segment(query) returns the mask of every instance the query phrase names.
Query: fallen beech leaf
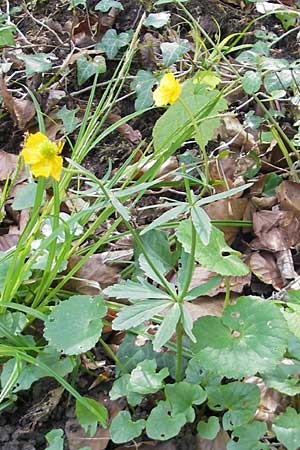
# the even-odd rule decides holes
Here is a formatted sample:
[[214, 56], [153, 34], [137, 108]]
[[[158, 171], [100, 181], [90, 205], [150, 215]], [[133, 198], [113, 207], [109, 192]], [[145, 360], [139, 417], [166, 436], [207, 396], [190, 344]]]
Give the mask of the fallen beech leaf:
[[[137, 146], [140, 142], [142, 138], [140, 131], [134, 129], [127, 123], [124, 124], [119, 126], [118, 125], [117, 129], [122, 136], [127, 140], [134, 146]], [[106, 120], [111, 124], [115, 123], [121, 119], [121, 116], [115, 113], [110, 112]]]
[[277, 202], [277, 198], [276, 196], [260, 197], [252, 196], [251, 199], [251, 201], [256, 208], [260, 210], [267, 209], [271, 209]]
[[260, 391], [261, 398], [259, 403], [258, 408], [253, 419], [254, 420], [264, 421], [270, 423], [272, 422], [275, 416], [284, 411], [285, 407], [288, 403], [288, 397], [271, 388], [268, 388], [262, 379], [258, 377], [255, 376], [251, 377], [245, 378], [244, 382], [246, 383], [255, 384], [259, 387]]
[[[216, 273], [209, 270], [199, 265], [198, 264], [195, 268], [191, 281], [189, 288], [190, 290], [201, 285], [205, 283], [217, 275]], [[250, 285], [251, 275], [250, 273], [244, 276], [238, 276], [234, 277], [234, 276], [229, 277], [230, 287], [231, 291], [237, 293], [242, 293], [244, 286]], [[223, 278], [218, 285], [206, 294], [209, 297], [213, 297], [220, 293], [226, 292], [225, 280], [224, 282]]]
[[[159, 178], [164, 175], [170, 174], [169, 178], [165, 178], [165, 180], [172, 179], [172, 177], [170, 173], [178, 169], [178, 161], [176, 157], [175, 156], [171, 156], [161, 165], [158, 171], [155, 176], [155, 178]], [[139, 175], [140, 176], [149, 171], [156, 162], [156, 161], [157, 160], [153, 159], [147, 163], [142, 166], [140, 170]]]
[[185, 306], [189, 312], [194, 323], [199, 317], [208, 316], [215, 316], [219, 317], [222, 315], [224, 303], [224, 296], [219, 296], [213, 299], [206, 297], [201, 297], [200, 299], [196, 299], [191, 302], [184, 302]]
[[300, 239], [300, 223], [297, 217], [290, 211], [273, 210], [273, 211], [262, 210], [253, 214], [253, 230], [257, 237], [258, 238], [251, 242], [252, 249], [260, 250], [281, 251], [289, 248], [299, 243]]
[[252, 273], [254, 273], [256, 277], [266, 284], [271, 284], [275, 289], [280, 290], [284, 285], [280, 272], [274, 258], [272, 254], [269, 254], [264, 252], [260, 253], [256, 252], [257, 253], [252, 253], [248, 260], [248, 264]]
[[6, 180], [12, 173], [16, 169], [18, 157], [16, 155], [0, 150], [0, 181]]
[[[243, 149], [246, 151], [254, 150], [252, 151], [258, 150], [258, 145], [253, 135], [245, 131], [244, 127], [236, 117], [230, 116], [226, 116], [222, 118], [221, 125], [215, 132], [215, 135], [220, 135], [222, 141], [229, 141], [229, 145], [230, 149], [235, 149], [239, 150]], [[253, 164], [253, 158], [252, 160], [252, 166]]]
[[283, 279], [285, 280], [295, 279], [298, 275], [294, 268], [294, 264], [292, 254], [290, 249], [289, 249], [278, 252], [276, 254], [277, 265]]
[[[205, 209], [209, 216], [213, 220], [242, 220], [248, 201], [248, 199], [244, 198], [230, 198], [216, 201], [205, 206], [204, 210]], [[222, 227], [220, 228], [224, 233], [226, 242], [230, 245], [234, 240], [240, 229], [239, 227]]]
[[157, 70], [158, 62], [156, 55], [158, 55], [160, 50], [160, 40], [156, 38], [150, 33], [146, 33], [144, 36], [139, 48], [141, 62], [143, 67], [152, 71]]
[[[95, 254], [90, 257], [76, 273], [74, 276], [76, 278], [69, 281], [65, 284], [65, 288], [82, 294], [93, 295], [99, 294], [104, 288], [116, 283], [118, 283], [120, 277], [119, 273], [121, 269], [116, 266], [110, 266], [104, 262], [104, 258], [102, 254]], [[77, 256], [72, 256], [69, 261], [67, 271], [70, 270], [80, 261], [81, 257]]]
[[206, 439], [202, 438], [198, 433], [197, 438], [197, 446], [195, 450], [226, 450], [227, 446], [227, 444], [230, 440], [229, 436], [227, 432], [221, 429], [215, 439], [211, 440]]
[[7, 235], [0, 236], [0, 251], [4, 251], [3, 252], [15, 246], [17, 243], [19, 239], [19, 235], [17, 234], [5, 234]]
[[291, 210], [296, 214], [299, 219], [300, 217], [300, 184], [295, 182], [285, 180], [276, 189], [277, 196], [281, 206], [282, 210]]
[[19, 129], [23, 130], [35, 115], [35, 110], [34, 105], [32, 101], [28, 99], [22, 99], [14, 98], [11, 93], [7, 88], [4, 77], [0, 77], [0, 95], [2, 96], [4, 104], [7, 110], [11, 116], [15, 126], [18, 125]]

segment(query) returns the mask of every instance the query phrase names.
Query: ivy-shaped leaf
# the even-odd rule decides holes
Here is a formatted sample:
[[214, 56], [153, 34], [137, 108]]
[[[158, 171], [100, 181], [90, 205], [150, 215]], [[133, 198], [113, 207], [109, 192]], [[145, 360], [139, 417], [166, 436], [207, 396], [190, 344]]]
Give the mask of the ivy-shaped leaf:
[[223, 428], [226, 430], [231, 430], [246, 423], [251, 420], [254, 415], [260, 400], [260, 392], [258, 386], [254, 384], [245, 383], [236, 381], [225, 385], [222, 385], [217, 388], [212, 388], [208, 390], [208, 404], [209, 408], [216, 411], [220, 411], [225, 409], [229, 410], [223, 415]]
[[168, 12], [161, 12], [159, 13], [153, 13], [149, 14], [149, 15], [144, 22], [143, 25], [149, 27], [151, 26], [158, 29], [166, 25], [170, 18], [170, 13]]
[[246, 71], [242, 79], [242, 86], [246, 93], [251, 94], [256, 93], [259, 89], [261, 85], [262, 80], [261, 79], [261, 74], [260, 72], [250, 71]]
[[68, 110], [65, 104], [56, 114], [56, 117], [62, 120], [66, 133], [69, 134], [73, 132], [79, 122], [79, 120], [76, 116], [77, 111], [78, 112], [79, 108], [75, 108], [74, 110]]
[[[228, 246], [224, 238], [224, 234], [214, 226], [212, 226], [209, 243], [206, 246], [197, 235], [196, 242], [196, 246], [195, 259], [206, 268], [211, 270], [221, 275], [231, 275], [235, 276], [242, 275], [246, 275], [249, 271], [248, 267], [239, 258], [240, 253]], [[180, 223], [176, 231], [176, 235], [186, 252], [191, 253], [191, 237], [192, 235], [191, 220], [185, 220]]]
[[193, 328], [193, 332], [197, 340], [196, 344], [190, 343], [197, 358], [204, 367], [229, 378], [234, 377], [238, 378], [253, 375], [259, 372], [269, 371], [283, 356], [287, 345], [288, 333], [286, 322], [277, 306], [273, 303], [257, 297], [239, 297], [235, 304], [227, 306], [221, 318], [209, 316], [203, 317], [196, 321]]
[[101, 74], [106, 72], [106, 64], [105, 60], [103, 56], [99, 55], [92, 60], [91, 59], [87, 59], [84, 55], [80, 55], [76, 60], [77, 70], [77, 80], [79, 87], [83, 84], [91, 77], [97, 73], [97, 72]]
[[95, 47], [101, 48], [105, 51], [108, 58], [113, 59], [117, 54], [120, 49], [128, 45], [132, 37], [132, 31], [123, 32], [118, 35], [115, 29], [109, 29], [104, 35], [100, 43]]
[[168, 67], [174, 63], [179, 59], [186, 53], [188, 52], [190, 48], [188, 40], [184, 39], [181, 39], [177, 42], [167, 43], [163, 43], [160, 45], [162, 53], [163, 62], [166, 67]]
[[48, 71], [52, 68], [52, 64], [51, 59], [53, 56], [52, 54], [40, 53], [39, 54], [33, 55], [28, 55], [24, 54], [18, 55], [18, 59], [22, 59], [25, 63], [25, 67], [26, 75], [29, 76], [35, 73], [44, 73]]
[[131, 84], [131, 88], [136, 92], [137, 96], [135, 103], [135, 109], [136, 111], [150, 107], [153, 103], [152, 89], [154, 85], [157, 81], [157, 78], [149, 71], [143, 70], [139, 70]]
[[132, 421], [129, 411], [120, 411], [117, 416], [113, 418], [110, 428], [110, 432], [111, 438], [114, 443], [122, 443], [130, 441], [139, 436], [142, 432], [145, 427], [146, 422], [142, 419], [136, 421]]
[[101, 296], [91, 297], [86, 295], [72, 296], [68, 300], [62, 301], [55, 307], [45, 321], [44, 337], [49, 341], [49, 345], [60, 351], [70, 355], [80, 354], [89, 350], [95, 345], [101, 335], [103, 324], [101, 318], [105, 316], [107, 309]]
[[111, 8], [115, 8], [120, 10], [124, 10], [124, 8], [120, 1], [112, 0], [101, 0], [96, 4], [95, 9], [105, 13], [106, 12], [108, 12]]

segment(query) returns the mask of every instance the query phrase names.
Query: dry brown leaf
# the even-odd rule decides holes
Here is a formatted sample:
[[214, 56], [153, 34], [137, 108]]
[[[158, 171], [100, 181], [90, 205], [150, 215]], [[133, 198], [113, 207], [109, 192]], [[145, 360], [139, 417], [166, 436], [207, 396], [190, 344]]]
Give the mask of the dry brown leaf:
[[[222, 118], [220, 127], [215, 131], [215, 135], [220, 136], [223, 141], [228, 142], [230, 149], [234, 149], [248, 151], [252, 150], [254, 151], [258, 150], [258, 145], [253, 135], [245, 131], [244, 127], [236, 117], [230, 116], [226, 116]], [[253, 165], [253, 159], [252, 159], [251, 166]]]
[[19, 235], [17, 234], [6, 234], [2, 236], [0, 236], [0, 251], [4, 251], [3, 252], [15, 246], [17, 243], [19, 239]]
[[276, 254], [277, 265], [282, 277], [284, 280], [288, 280], [295, 279], [298, 275], [294, 268], [294, 264], [292, 254], [290, 249], [289, 249], [278, 252]]
[[271, 423], [276, 415], [283, 412], [289, 401], [287, 396], [286, 396], [271, 388], [267, 387], [261, 378], [253, 376], [245, 379], [244, 382], [251, 384], [255, 384], [259, 387], [260, 391], [260, 402], [257, 410], [253, 419], [254, 420], [265, 421], [263, 422]]
[[139, 48], [140, 57], [143, 68], [149, 69], [153, 71], [157, 70], [158, 63], [156, 55], [159, 54], [160, 48], [160, 40], [155, 37], [150, 33], [146, 33], [144, 36]]
[[[142, 137], [140, 131], [134, 129], [127, 123], [124, 124], [119, 126], [118, 125], [117, 129], [122, 136], [133, 146], [137, 146], [141, 141]], [[108, 114], [107, 121], [111, 124], [113, 124], [117, 122], [121, 119], [121, 116], [115, 113], [110, 113]]]
[[253, 196], [252, 198], [251, 196], [251, 201], [255, 208], [259, 210], [270, 209], [277, 203], [277, 198], [276, 196], [260, 197]]
[[[201, 285], [207, 282], [218, 274], [212, 272], [204, 267], [197, 265], [195, 268], [190, 284], [189, 289], [192, 289]], [[250, 285], [251, 275], [250, 273], [244, 276], [233, 276], [229, 277], [230, 283], [230, 288], [232, 292], [238, 293], [242, 293], [244, 286]], [[206, 296], [211, 297], [215, 297], [217, 294], [226, 292], [225, 280], [224, 282], [223, 278], [218, 285], [206, 294]]]
[[28, 124], [35, 115], [35, 110], [34, 105], [32, 101], [28, 99], [22, 99], [14, 98], [11, 93], [7, 88], [4, 77], [0, 77], [0, 95], [2, 96], [4, 104], [11, 117], [13, 121], [15, 126], [17, 125], [22, 131]]
[[185, 306], [189, 312], [193, 322], [199, 318], [205, 316], [216, 316], [220, 317], [222, 315], [224, 303], [224, 296], [219, 296], [213, 299], [206, 297], [201, 297], [201, 299], [196, 299], [191, 302], [184, 302]]
[[[95, 254], [90, 257], [76, 273], [73, 277], [77, 278], [69, 281], [65, 284], [65, 288], [74, 291], [81, 293], [81, 294], [94, 295], [101, 293], [102, 289], [118, 282], [120, 278], [119, 273], [121, 269], [116, 266], [110, 266], [104, 262], [103, 254]], [[70, 258], [67, 271], [70, 270], [80, 261], [81, 257], [75, 255]]]
[[4, 181], [5, 180], [13, 173], [16, 168], [18, 159], [17, 155], [11, 154], [6, 152], [2, 150], [0, 150], [0, 181]]
[[253, 230], [257, 237], [258, 238], [251, 242], [251, 246], [256, 250], [282, 251], [294, 246], [300, 242], [300, 222], [296, 216], [290, 211], [273, 210], [273, 211], [262, 210], [253, 214]]
[[197, 446], [195, 450], [226, 450], [227, 446], [227, 444], [230, 440], [229, 436], [227, 432], [223, 430], [220, 430], [215, 439], [211, 440], [206, 439], [202, 438], [198, 433], [197, 438]]
[[296, 214], [299, 219], [300, 217], [300, 184], [295, 182], [289, 181], [283, 181], [276, 189], [277, 196], [281, 206], [282, 210], [291, 210]]
[[[232, 198], [230, 199], [225, 199], [213, 202], [205, 206], [205, 209], [209, 216], [213, 220], [242, 220], [248, 201], [248, 199], [244, 198]], [[224, 233], [226, 242], [230, 245], [234, 240], [240, 229], [239, 227], [221, 227], [221, 229]]]
[[[170, 175], [167, 177], [165, 177], [165, 180], [171, 180], [174, 176], [173, 172], [178, 169], [178, 161], [176, 157], [175, 156], [171, 156], [161, 165], [158, 171], [155, 176], [155, 178], [159, 178], [163, 176], [164, 175]], [[145, 164], [140, 168], [139, 175], [141, 177], [144, 173], [148, 172], [157, 161], [156, 159], [150, 159], [152, 160]]]
[[249, 266], [252, 273], [265, 284], [271, 284], [275, 289], [280, 290], [284, 286], [284, 282], [282, 278], [279, 270], [274, 258], [272, 254], [267, 253], [263, 252], [261, 253], [255, 252], [257, 253], [252, 253], [247, 262]]

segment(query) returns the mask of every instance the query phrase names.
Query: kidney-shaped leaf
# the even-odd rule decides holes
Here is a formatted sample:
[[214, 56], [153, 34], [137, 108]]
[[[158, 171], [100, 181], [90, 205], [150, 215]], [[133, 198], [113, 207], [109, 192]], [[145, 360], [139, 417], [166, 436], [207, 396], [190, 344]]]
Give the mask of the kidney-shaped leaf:
[[209, 316], [202, 317], [195, 322], [193, 329], [197, 342], [191, 346], [197, 358], [205, 368], [228, 377], [241, 377], [253, 375], [257, 372], [263, 372], [268, 370], [282, 358], [286, 349], [288, 332], [286, 322], [275, 304], [257, 297], [239, 297], [234, 305], [229, 305], [225, 310], [221, 318]]
[[84, 295], [74, 296], [62, 302], [55, 306], [52, 312], [46, 319], [45, 324], [44, 337], [49, 341], [49, 345], [66, 354], [80, 354], [92, 348], [96, 343], [101, 335], [102, 328], [103, 324], [101, 319], [106, 313], [107, 309], [101, 296], [92, 297]]
[[294, 408], [288, 407], [284, 413], [276, 418], [273, 423], [272, 429], [275, 433], [278, 440], [289, 450], [295, 450], [299, 448], [300, 438], [300, 414], [298, 414]]
[[130, 413], [127, 411], [120, 411], [117, 416], [113, 418], [110, 429], [111, 438], [114, 443], [121, 443], [130, 441], [135, 438], [139, 436], [145, 426], [145, 420], [141, 419], [134, 422], [131, 419]]
[[168, 368], [164, 368], [157, 372], [156, 371], [157, 365], [155, 360], [145, 360], [138, 365], [131, 373], [128, 387], [130, 390], [139, 394], [145, 395], [150, 393], [154, 393], [161, 389], [164, 385], [163, 381], [169, 374]]

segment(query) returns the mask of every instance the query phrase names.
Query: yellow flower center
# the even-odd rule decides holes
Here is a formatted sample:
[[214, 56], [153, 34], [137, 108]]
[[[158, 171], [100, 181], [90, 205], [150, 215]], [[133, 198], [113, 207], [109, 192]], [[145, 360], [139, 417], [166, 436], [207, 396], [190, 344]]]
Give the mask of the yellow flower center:
[[48, 140], [47, 140], [40, 142], [37, 146], [38, 151], [39, 151], [45, 159], [52, 159], [58, 152], [57, 146], [55, 143]]

